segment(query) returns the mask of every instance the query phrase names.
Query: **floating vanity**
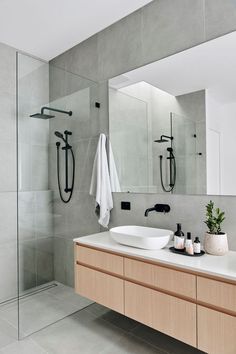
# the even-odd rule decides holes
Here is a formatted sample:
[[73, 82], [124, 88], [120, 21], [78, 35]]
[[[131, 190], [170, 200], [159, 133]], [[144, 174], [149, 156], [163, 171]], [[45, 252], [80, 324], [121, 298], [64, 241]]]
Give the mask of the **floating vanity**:
[[75, 239], [75, 291], [79, 294], [155, 329], [210, 354], [236, 354], [236, 252], [230, 252], [225, 256], [220, 257], [207, 255], [199, 258], [186, 257], [171, 253], [167, 247], [161, 250], [144, 250], [121, 245], [112, 240], [110, 232], [106, 232]]

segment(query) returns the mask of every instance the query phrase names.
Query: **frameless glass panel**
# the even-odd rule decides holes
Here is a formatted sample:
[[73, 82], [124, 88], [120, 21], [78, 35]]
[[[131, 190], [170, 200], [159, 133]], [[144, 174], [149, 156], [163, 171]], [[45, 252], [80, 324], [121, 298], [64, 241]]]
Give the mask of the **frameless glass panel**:
[[201, 173], [199, 160], [204, 158], [203, 154], [197, 152], [198, 135], [197, 132], [197, 123], [193, 121], [188, 117], [186, 117], [173, 113], [172, 118], [172, 123], [173, 145], [176, 161], [176, 184], [173, 192], [179, 194], [205, 194], [205, 188], [206, 182], [204, 179], [204, 174]]
[[[86, 163], [86, 158], [94, 158], [98, 135], [91, 137], [91, 129], [92, 121], [96, 119], [97, 109], [90, 106], [98, 93], [98, 88], [94, 82], [52, 66], [47, 63], [25, 55], [18, 54], [18, 212], [19, 274], [19, 333], [22, 338], [89, 305], [90, 301], [74, 294], [74, 273], [73, 238], [83, 234], [74, 220], [79, 214], [78, 206], [82, 198], [84, 204], [93, 202], [87, 196], [87, 180], [84, 175]], [[62, 191], [60, 196], [58, 185]]]
[[131, 192], [136, 191], [143, 192], [149, 187], [149, 171], [150, 169], [148, 155], [149, 142], [150, 136], [148, 135], [147, 104], [146, 102], [128, 93], [110, 89], [109, 97], [110, 135], [111, 144], [110, 153], [110, 171], [113, 167], [112, 176], [115, 168], [119, 182], [114, 191], [117, 192], [121, 191], [126, 192]]

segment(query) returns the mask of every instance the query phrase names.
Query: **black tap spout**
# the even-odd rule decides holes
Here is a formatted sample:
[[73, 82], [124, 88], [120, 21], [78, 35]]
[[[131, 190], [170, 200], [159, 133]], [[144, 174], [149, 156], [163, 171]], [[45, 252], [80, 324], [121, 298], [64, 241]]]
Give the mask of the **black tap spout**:
[[147, 217], [149, 213], [149, 212], [154, 211], [155, 211], [155, 207], [151, 207], [153, 208], [149, 208], [145, 210], [144, 216]]
[[154, 207], [146, 209], [144, 215], [146, 217], [148, 216], [149, 212], [154, 211], [163, 213], [167, 213], [170, 212], [171, 209], [169, 205], [167, 204], [156, 204]]

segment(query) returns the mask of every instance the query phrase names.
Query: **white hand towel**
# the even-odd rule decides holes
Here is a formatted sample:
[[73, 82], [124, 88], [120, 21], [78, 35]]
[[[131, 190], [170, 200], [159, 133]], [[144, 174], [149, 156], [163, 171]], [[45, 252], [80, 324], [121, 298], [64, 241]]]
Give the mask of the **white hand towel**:
[[107, 228], [109, 223], [110, 217], [110, 212], [113, 207], [113, 202], [110, 181], [106, 148], [106, 137], [104, 134], [100, 134], [97, 149], [93, 166], [92, 176], [90, 188], [90, 195], [94, 196], [96, 200], [96, 213], [99, 217], [98, 221], [103, 227]]
[[116, 166], [115, 162], [112, 147], [110, 142], [109, 147], [110, 165], [110, 173], [111, 191], [114, 192], [121, 192], [121, 189], [119, 180]]

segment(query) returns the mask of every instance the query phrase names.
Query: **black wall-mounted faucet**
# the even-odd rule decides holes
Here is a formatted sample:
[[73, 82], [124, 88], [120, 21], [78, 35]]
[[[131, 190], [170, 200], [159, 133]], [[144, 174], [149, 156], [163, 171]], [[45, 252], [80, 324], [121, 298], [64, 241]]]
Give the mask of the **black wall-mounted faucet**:
[[167, 204], [156, 204], [154, 207], [146, 209], [144, 215], [146, 217], [148, 216], [149, 212], [154, 211], [159, 212], [166, 213], [170, 212], [171, 209], [169, 205]]

